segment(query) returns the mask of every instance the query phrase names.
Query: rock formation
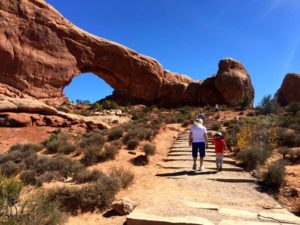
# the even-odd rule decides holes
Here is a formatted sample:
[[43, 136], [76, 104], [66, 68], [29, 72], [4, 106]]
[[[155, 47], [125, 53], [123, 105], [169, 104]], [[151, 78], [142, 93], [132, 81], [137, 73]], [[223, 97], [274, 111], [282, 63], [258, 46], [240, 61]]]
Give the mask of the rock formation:
[[282, 106], [285, 106], [292, 102], [300, 102], [300, 74], [291, 73], [286, 75], [280, 88], [277, 92], [276, 95], [278, 103]]
[[91, 72], [97, 75], [110, 85], [115, 90], [112, 97], [129, 101], [147, 104], [158, 104], [168, 106], [216, 104], [214, 103], [233, 105], [239, 104], [249, 97], [253, 100], [254, 94], [250, 79], [245, 69], [239, 62], [229, 59], [222, 60], [219, 65], [219, 70], [216, 76], [202, 81], [193, 81], [188, 77], [172, 73], [163, 69], [159, 62], [154, 59], [140, 54], [128, 48], [121, 45], [90, 34], [76, 27], [68, 21], [52, 7], [43, 0], [21, 0], [15, 1], [8, 0], [0, 2], [0, 90], [0, 94], [11, 97], [15, 96], [23, 98], [28, 97], [43, 100], [62, 102], [66, 100], [62, 90], [68, 85], [76, 75], [87, 72]]

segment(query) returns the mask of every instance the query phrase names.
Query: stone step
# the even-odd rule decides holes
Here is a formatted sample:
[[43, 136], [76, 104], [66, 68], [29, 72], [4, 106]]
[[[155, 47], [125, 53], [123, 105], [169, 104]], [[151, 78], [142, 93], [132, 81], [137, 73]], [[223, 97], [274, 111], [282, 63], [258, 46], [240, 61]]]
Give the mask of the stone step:
[[[242, 220], [238, 219], [234, 220], [230, 220], [226, 219], [227, 220], [223, 220], [218, 224], [221, 225], [280, 225], [283, 223], [269, 222], [262, 222], [246, 220]], [[284, 225], [288, 225], [290, 224], [286, 224]]]
[[148, 214], [134, 210], [134, 212], [127, 216], [126, 221], [126, 225], [214, 225], [214, 223], [213, 223], [207, 219], [199, 217], [186, 216], [174, 217], [161, 216]]

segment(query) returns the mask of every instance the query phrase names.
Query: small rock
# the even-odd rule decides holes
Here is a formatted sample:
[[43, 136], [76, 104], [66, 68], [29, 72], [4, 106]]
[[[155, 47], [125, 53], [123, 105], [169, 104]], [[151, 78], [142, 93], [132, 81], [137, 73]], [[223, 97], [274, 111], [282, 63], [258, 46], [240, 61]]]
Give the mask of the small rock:
[[133, 211], [134, 209], [138, 204], [130, 199], [124, 198], [113, 202], [112, 205], [113, 210], [117, 212], [120, 215], [127, 215]]

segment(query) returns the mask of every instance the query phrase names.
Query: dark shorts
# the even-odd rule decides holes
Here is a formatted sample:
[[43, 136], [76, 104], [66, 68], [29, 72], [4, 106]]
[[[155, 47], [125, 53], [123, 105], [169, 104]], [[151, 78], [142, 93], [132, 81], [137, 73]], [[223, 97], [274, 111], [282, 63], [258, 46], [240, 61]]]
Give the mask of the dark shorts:
[[198, 154], [198, 152], [200, 153], [200, 157], [203, 158], [205, 157], [205, 142], [195, 142], [197, 143], [192, 143], [192, 154], [193, 158], [196, 158]]

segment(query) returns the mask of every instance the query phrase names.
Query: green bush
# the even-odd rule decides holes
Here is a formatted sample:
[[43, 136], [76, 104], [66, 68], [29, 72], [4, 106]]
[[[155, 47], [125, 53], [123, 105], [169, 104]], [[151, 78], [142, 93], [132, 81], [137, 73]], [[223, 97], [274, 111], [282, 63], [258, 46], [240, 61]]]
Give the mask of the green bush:
[[20, 170], [20, 166], [12, 161], [8, 161], [6, 162], [0, 166], [0, 168], [1, 174], [5, 175], [7, 177], [12, 177], [18, 174]]
[[139, 144], [139, 141], [136, 139], [134, 138], [127, 141], [127, 147], [129, 150], [133, 150], [136, 149]]
[[213, 131], [217, 131], [221, 129], [221, 123], [219, 122], [214, 122], [210, 125], [210, 129], [215, 130]]
[[142, 150], [145, 154], [147, 157], [152, 156], [156, 153], [156, 147], [154, 145], [147, 143], [143, 145]]
[[278, 190], [280, 186], [284, 183], [285, 179], [285, 166], [283, 161], [281, 160], [279, 161], [273, 162], [268, 168], [267, 172], [264, 174], [263, 179], [264, 184], [265, 184], [270, 187], [275, 189]]
[[89, 147], [84, 150], [84, 154], [81, 160], [82, 163], [86, 165], [91, 165], [97, 162], [99, 157], [100, 152], [102, 148], [90, 146], [91, 147]]
[[112, 167], [109, 172], [109, 176], [112, 177], [119, 179], [121, 183], [122, 188], [126, 188], [130, 186], [133, 182], [134, 180], [134, 176], [133, 172], [128, 169], [127, 169], [124, 167]]
[[109, 100], [105, 100], [101, 102], [101, 105], [102, 109], [110, 110], [111, 109], [115, 109], [119, 108], [118, 104], [116, 102]]
[[278, 128], [277, 131], [277, 135], [278, 143], [280, 146], [295, 147], [300, 147], [300, 133], [293, 130], [288, 129], [284, 128]]
[[46, 157], [39, 157], [37, 161], [34, 163], [33, 167], [36, 171], [39, 174], [43, 174], [46, 172], [55, 171], [59, 172], [60, 175], [64, 177], [71, 176], [83, 169], [83, 165], [81, 164], [77, 161], [72, 160], [64, 156], [60, 156], [52, 158]]
[[236, 156], [239, 161], [241, 161], [247, 170], [252, 170], [256, 168], [258, 167], [256, 166], [263, 164], [270, 155], [270, 150], [262, 148], [263, 147], [251, 147], [247, 149], [239, 152], [238, 152]]
[[288, 112], [290, 112], [294, 114], [296, 114], [299, 110], [300, 112], [300, 102], [293, 102], [291, 103], [287, 106], [286, 106], [285, 110]]
[[109, 145], [105, 145], [101, 152], [99, 156], [102, 161], [110, 160], [115, 159], [116, 156], [119, 152], [119, 147], [115, 145], [111, 144]]
[[76, 146], [72, 144], [64, 144], [66, 145], [59, 146], [58, 151], [59, 153], [68, 154], [69, 154], [75, 151], [76, 150]]
[[17, 144], [10, 147], [10, 148], [8, 152], [20, 151], [27, 152], [37, 152], [43, 149], [44, 146], [39, 144]]
[[82, 136], [79, 144], [81, 148], [86, 148], [92, 146], [99, 146], [99, 147], [104, 145], [105, 141], [105, 137], [103, 136], [101, 132], [88, 132], [90, 133], [86, 133], [83, 135]]
[[82, 187], [65, 187], [53, 190], [50, 193], [51, 199], [60, 203], [65, 209], [73, 214], [77, 214], [79, 212], [92, 212], [97, 209], [102, 210], [106, 209], [110, 205], [118, 191], [120, 191], [121, 185], [118, 179], [106, 176], [104, 176], [99, 178], [96, 182]]
[[74, 181], [75, 179], [76, 183], [85, 183], [89, 182], [96, 181], [101, 177], [104, 176], [104, 173], [98, 170], [91, 170], [93, 171], [86, 170], [82, 170], [74, 176]]
[[108, 139], [111, 140], [116, 140], [122, 137], [124, 130], [125, 129], [121, 127], [118, 127], [111, 129], [108, 135]]
[[264, 115], [277, 113], [279, 111], [279, 107], [276, 101], [276, 99], [272, 98], [271, 94], [266, 96], [264, 96], [262, 100], [258, 106], [259, 113]]
[[35, 171], [33, 170], [27, 170], [23, 172], [22, 172], [20, 176], [20, 179], [24, 184], [29, 185], [27, 184], [36, 185], [37, 183], [37, 175]]

